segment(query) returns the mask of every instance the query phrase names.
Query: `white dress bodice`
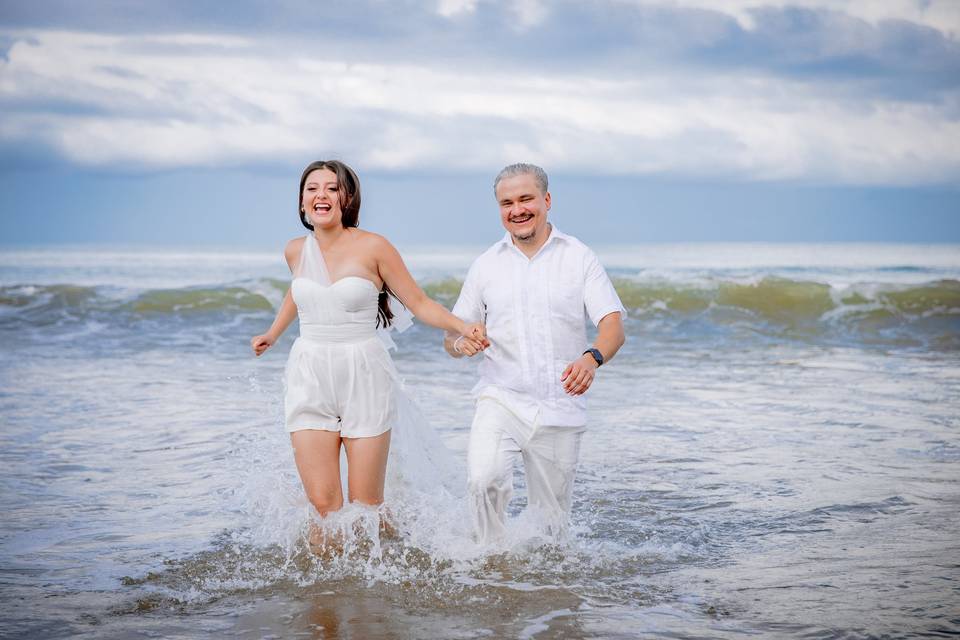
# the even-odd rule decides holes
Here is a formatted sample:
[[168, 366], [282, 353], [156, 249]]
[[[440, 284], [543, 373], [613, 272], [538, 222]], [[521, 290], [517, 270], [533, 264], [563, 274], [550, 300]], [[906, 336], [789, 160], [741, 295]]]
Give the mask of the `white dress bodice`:
[[291, 288], [291, 294], [298, 310], [301, 338], [332, 343], [349, 343], [376, 337], [376, 331], [379, 291], [371, 280], [358, 276], [347, 276], [331, 283], [322, 255], [314, 237], [309, 234], [305, 239], [299, 264], [295, 270]]

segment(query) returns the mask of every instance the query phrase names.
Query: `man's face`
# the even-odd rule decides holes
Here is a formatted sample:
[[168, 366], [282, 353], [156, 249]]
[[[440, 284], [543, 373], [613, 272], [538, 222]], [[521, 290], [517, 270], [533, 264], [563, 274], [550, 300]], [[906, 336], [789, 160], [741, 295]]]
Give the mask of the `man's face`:
[[522, 241], [531, 241], [546, 233], [548, 213], [551, 201], [549, 192], [542, 194], [533, 175], [529, 174], [522, 174], [514, 177], [502, 179], [497, 186], [496, 195], [499, 204], [502, 224], [507, 231], [516, 239]]

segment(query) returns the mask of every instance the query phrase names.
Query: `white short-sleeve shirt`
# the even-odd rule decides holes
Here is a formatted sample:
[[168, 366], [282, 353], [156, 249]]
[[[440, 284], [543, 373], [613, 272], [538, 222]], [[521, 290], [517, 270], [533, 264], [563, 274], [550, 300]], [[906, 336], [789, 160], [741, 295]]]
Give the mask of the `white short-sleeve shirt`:
[[610, 280], [594, 252], [576, 238], [561, 232], [552, 224], [550, 236], [537, 253], [529, 259], [514, 245], [508, 233], [473, 262], [452, 313], [469, 322], [485, 322], [491, 346], [483, 352], [479, 367], [480, 379], [473, 391], [475, 396], [491, 396], [502, 402], [521, 417], [531, 422], [538, 416], [541, 424], [559, 426], [582, 426], [586, 424], [586, 402], [583, 395], [574, 397], [565, 393], [560, 378], [565, 368], [589, 347], [586, 335], [585, 312], [596, 326], [605, 315], [625, 310]]

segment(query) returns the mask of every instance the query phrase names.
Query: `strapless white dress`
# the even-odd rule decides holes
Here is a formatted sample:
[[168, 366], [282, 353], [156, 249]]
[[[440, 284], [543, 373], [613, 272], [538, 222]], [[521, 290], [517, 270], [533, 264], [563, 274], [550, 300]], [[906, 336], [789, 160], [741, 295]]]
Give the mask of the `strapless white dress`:
[[400, 379], [384, 344], [377, 333], [378, 289], [371, 280], [357, 276], [348, 276], [331, 283], [318, 243], [312, 234], [306, 236], [291, 286], [291, 294], [298, 311], [300, 334], [290, 352], [284, 376], [285, 388], [284, 408], [286, 428], [290, 432], [308, 429], [339, 431], [343, 437], [354, 438], [377, 436], [391, 429], [397, 420], [397, 395]]
[[399, 376], [376, 330], [379, 291], [371, 281], [361, 277], [349, 276], [325, 286], [308, 277], [296, 277], [292, 283], [292, 295], [297, 307], [300, 323], [300, 335], [291, 349], [285, 373], [285, 413], [287, 430], [291, 432], [306, 429], [339, 431], [343, 437], [353, 438], [377, 436], [389, 430], [396, 420], [395, 386]]
[[[319, 246], [312, 234], [306, 236], [299, 265], [295, 268], [291, 291], [300, 319], [300, 333], [291, 350], [284, 375], [286, 429], [291, 432], [306, 429], [339, 431], [343, 437], [371, 437], [392, 430], [385, 496], [401, 512], [415, 502], [421, 504], [439, 499], [441, 495], [460, 495], [464, 484], [460, 467], [408, 395], [386, 347], [393, 342], [383, 329], [377, 330], [378, 291], [373, 281], [351, 275], [331, 283]], [[409, 314], [395, 298], [391, 303], [396, 325], [403, 328], [410, 323]], [[419, 507], [410, 513], [424, 513]]]

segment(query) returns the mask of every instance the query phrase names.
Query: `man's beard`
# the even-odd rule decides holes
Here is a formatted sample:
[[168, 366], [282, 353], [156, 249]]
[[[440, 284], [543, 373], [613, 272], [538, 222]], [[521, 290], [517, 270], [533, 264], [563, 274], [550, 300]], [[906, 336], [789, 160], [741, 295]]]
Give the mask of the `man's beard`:
[[524, 235], [514, 234], [513, 237], [518, 241], [523, 242], [527, 242], [535, 239], [536, 233], [536, 228], [528, 234]]

